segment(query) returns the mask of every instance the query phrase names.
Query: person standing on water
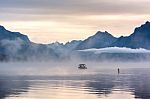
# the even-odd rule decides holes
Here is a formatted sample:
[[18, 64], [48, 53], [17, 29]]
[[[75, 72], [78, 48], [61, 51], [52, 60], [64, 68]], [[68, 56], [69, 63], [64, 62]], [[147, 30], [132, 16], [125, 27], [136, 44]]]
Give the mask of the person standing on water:
[[118, 67], [118, 74], [120, 74], [120, 69]]

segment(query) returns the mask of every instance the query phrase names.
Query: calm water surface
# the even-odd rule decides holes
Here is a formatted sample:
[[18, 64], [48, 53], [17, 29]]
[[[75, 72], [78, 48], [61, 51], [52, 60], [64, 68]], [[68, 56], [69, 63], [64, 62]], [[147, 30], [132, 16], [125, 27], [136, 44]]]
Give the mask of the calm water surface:
[[[58, 76], [11, 76], [1, 75], [0, 78], [0, 99], [150, 99], [150, 69], [121, 69], [121, 70], [120, 74], [117, 74], [117, 69], [115, 72], [111, 72], [111, 70], [105, 70], [97, 71], [96, 73], [88, 74], [70, 75]], [[81, 70], [80, 72], [85, 72]]]

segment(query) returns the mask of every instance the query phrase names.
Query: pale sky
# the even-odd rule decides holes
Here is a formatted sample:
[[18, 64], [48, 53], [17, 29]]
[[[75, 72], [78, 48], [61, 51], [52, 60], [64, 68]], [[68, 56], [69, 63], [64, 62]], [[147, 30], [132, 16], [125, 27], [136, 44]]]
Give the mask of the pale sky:
[[81, 40], [93, 35], [98, 31], [107, 31], [113, 35], [117, 37], [124, 35], [124, 36], [132, 34], [135, 27], [139, 26], [147, 21], [150, 21], [150, 5], [150, 0], [0, 0], [0, 25], [2, 25], [8, 29], [8, 30], [21, 32], [22, 33], [28, 35], [31, 41], [38, 43], [49, 43], [57, 41], [65, 43], [65, 42], [70, 41], [74, 39]]

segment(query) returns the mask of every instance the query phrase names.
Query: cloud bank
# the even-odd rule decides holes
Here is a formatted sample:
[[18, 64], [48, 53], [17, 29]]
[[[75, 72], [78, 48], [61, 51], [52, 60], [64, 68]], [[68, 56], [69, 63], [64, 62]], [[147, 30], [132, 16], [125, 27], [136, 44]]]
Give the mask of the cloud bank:
[[134, 49], [123, 47], [124, 48], [116, 47], [110, 47], [108, 48], [95, 49], [91, 49], [79, 50], [81, 52], [91, 52], [95, 54], [108, 53], [150, 53], [150, 50], [143, 49], [143, 48], [138, 49]]
[[122, 13], [132, 13], [139, 14], [139, 12], [142, 13], [150, 13], [150, 11], [145, 9], [147, 9], [150, 8], [149, 5], [150, 1], [148, 0], [137, 0], [139, 1], [133, 0], [118, 0], [120, 1], [112, 0], [81, 0], [63, 0], [59, 1], [55, 0], [18, 0], [1, 0], [0, 3], [0, 8], [4, 8], [0, 10], [2, 10], [5, 12], [10, 12], [14, 9], [20, 9], [15, 13], [23, 13], [23, 12], [20, 11], [22, 10], [26, 11], [24, 13], [34, 14], [49, 14], [53, 13], [60, 14], [64, 14], [68, 13], [75, 14], [95, 14], [108, 14], [113, 13], [111, 14]]

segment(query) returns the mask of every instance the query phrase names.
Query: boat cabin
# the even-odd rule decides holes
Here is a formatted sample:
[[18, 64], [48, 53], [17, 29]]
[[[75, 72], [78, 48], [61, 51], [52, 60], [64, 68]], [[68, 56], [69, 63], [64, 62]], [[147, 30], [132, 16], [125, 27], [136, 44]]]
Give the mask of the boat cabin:
[[86, 64], [79, 64], [78, 70], [79, 69], [87, 69]]

